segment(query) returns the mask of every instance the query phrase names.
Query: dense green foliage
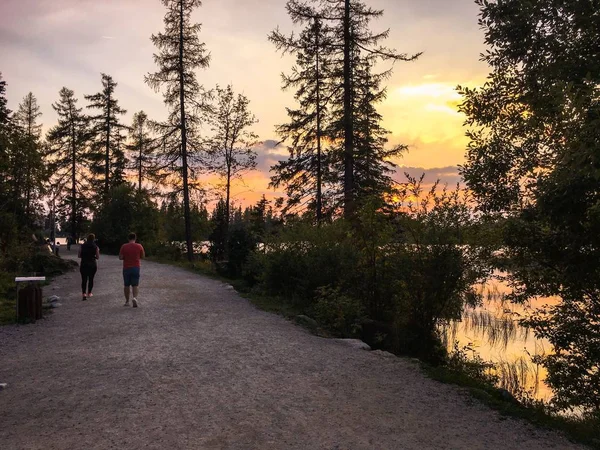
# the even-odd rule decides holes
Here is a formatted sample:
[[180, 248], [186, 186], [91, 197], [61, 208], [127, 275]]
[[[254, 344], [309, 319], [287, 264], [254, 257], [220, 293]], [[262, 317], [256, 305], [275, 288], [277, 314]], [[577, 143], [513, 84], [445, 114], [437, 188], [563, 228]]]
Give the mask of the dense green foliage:
[[118, 253], [121, 245], [126, 242], [129, 233], [134, 230], [139, 242], [150, 249], [157, 246], [161, 239], [161, 219], [158, 209], [146, 191], [138, 192], [132, 185], [122, 184], [109, 191], [110, 202], [100, 207], [95, 215], [91, 228], [95, 230], [99, 245], [103, 252], [110, 253]]
[[503, 215], [508, 218], [505, 230], [505, 264], [515, 289], [512, 299], [521, 302], [537, 297], [561, 296], [562, 301], [558, 305], [540, 312], [527, 321], [539, 337], [549, 339], [555, 351], [541, 359], [549, 373], [547, 381], [556, 394], [552, 402], [560, 409], [582, 408], [593, 414], [600, 415], [600, 328], [597, 323], [600, 312], [600, 168], [598, 131], [600, 123], [600, 64], [597, 53], [600, 44], [598, 3], [587, 0], [508, 0], [504, 1], [478, 0], [481, 10], [480, 21], [490, 50], [484, 56], [492, 71], [486, 84], [480, 89], [461, 89], [465, 99], [461, 109], [468, 115], [470, 143], [463, 175], [477, 197], [483, 211]]
[[439, 325], [460, 317], [464, 306], [477, 304], [480, 300], [472, 285], [487, 274], [482, 262], [488, 255], [484, 248], [459, 247], [456, 230], [472, 226], [474, 220], [460, 194], [434, 190], [423, 193], [418, 180], [408, 182], [401, 201], [404, 211], [387, 213], [381, 209], [379, 201], [375, 200], [363, 206], [354, 222], [348, 223], [341, 219], [317, 228], [302, 221], [290, 222], [279, 232], [265, 239], [262, 249], [253, 253], [244, 270], [246, 280], [267, 295], [275, 295], [293, 302], [309, 314], [319, 317], [325, 327], [337, 334], [361, 336], [373, 345], [438, 361], [443, 360], [445, 353], [440, 344]]

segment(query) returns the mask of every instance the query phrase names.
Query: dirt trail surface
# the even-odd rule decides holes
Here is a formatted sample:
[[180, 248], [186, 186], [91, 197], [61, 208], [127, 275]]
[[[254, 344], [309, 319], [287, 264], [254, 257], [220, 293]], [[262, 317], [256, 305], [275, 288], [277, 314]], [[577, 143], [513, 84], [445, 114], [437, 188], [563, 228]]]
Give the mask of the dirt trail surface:
[[336, 449], [580, 449], [555, 433], [537, 430], [524, 422], [504, 418], [474, 401], [458, 388], [427, 379], [412, 361], [347, 347], [343, 343], [316, 337], [280, 317], [256, 309], [225, 284], [166, 265], [143, 262], [140, 293], [141, 305], [138, 309], [123, 307], [121, 267], [116, 257], [103, 257], [100, 261], [93, 300], [80, 301], [78, 271], [56, 279], [43, 293], [60, 295], [62, 306], [49, 318], [33, 325], [0, 327], [0, 382], [9, 384], [0, 394], [0, 449]]

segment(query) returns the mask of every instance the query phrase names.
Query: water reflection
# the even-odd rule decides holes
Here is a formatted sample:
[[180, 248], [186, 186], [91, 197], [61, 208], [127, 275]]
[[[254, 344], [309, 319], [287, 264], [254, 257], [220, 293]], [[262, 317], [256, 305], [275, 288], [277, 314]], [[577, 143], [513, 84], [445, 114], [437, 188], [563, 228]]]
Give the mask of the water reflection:
[[551, 351], [551, 345], [545, 340], [537, 339], [529, 329], [520, 325], [519, 321], [541, 306], [555, 304], [560, 300], [556, 298], [542, 298], [536, 299], [525, 305], [516, 305], [505, 300], [511, 288], [503, 281], [499, 273], [486, 284], [477, 287], [483, 298], [483, 305], [476, 308], [467, 308], [463, 313], [461, 321], [456, 321], [444, 327], [443, 332], [448, 347], [451, 351], [457, 341], [460, 348], [465, 347], [485, 360], [496, 363], [496, 373], [500, 378], [499, 386], [514, 393], [522, 389], [535, 399], [547, 401], [552, 397], [552, 392], [544, 382], [546, 375], [545, 369], [534, 361], [537, 356], [541, 356]]

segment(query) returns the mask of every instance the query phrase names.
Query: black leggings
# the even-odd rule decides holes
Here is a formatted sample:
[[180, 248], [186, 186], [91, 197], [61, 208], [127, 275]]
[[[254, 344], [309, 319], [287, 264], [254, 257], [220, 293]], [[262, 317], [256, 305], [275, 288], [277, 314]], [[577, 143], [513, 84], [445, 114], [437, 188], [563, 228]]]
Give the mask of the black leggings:
[[[97, 266], [95, 265], [81, 265], [80, 270], [82, 281], [82, 293], [91, 293], [93, 288], [94, 280], [95, 275], [97, 270]], [[87, 290], [86, 288], [87, 285]]]

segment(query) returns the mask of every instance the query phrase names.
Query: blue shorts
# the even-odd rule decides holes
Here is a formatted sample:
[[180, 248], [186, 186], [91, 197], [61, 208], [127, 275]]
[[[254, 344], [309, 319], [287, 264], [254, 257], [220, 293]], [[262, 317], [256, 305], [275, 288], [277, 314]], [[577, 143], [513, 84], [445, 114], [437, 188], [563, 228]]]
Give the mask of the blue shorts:
[[136, 287], [139, 285], [140, 273], [140, 267], [134, 267], [132, 268], [123, 269], [124, 286], [127, 287], [131, 286]]

